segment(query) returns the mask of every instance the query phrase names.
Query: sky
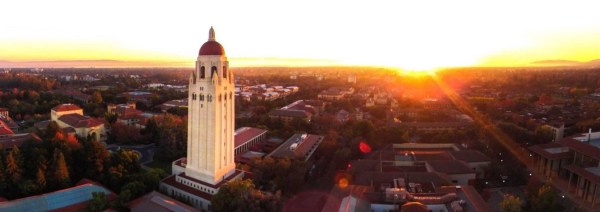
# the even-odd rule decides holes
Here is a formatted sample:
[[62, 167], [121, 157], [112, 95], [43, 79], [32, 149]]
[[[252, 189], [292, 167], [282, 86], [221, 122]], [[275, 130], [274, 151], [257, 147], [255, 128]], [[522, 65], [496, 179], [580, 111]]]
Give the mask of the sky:
[[110, 60], [130, 62], [136, 66], [193, 66], [200, 46], [207, 40], [209, 27], [214, 26], [217, 40], [224, 46], [232, 66], [295, 66], [348, 65], [386, 66], [412, 70], [424, 70], [453, 66], [518, 66], [541, 60], [564, 60], [587, 61], [600, 58], [600, 2], [571, 0], [567, 1], [504, 0], [500, 1], [471, 0], [367, 1], [337, 0], [321, 0], [285, 1], [281, 0], [231, 1], [224, 0], [204, 1], [173, 0], [169, 1], [106, 0], [101, 1], [59, 0], [47, 1], [20, 0], [2, 3], [0, 18], [0, 61], [16, 62], [70, 60]]

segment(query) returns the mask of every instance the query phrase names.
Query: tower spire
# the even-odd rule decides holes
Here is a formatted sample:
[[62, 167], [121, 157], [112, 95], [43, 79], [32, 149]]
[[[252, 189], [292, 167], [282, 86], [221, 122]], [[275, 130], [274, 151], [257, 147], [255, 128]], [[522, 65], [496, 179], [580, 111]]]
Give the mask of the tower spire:
[[209, 31], [209, 39], [207, 40], [211, 41], [215, 41], [215, 32], [212, 26], [211, 27]]

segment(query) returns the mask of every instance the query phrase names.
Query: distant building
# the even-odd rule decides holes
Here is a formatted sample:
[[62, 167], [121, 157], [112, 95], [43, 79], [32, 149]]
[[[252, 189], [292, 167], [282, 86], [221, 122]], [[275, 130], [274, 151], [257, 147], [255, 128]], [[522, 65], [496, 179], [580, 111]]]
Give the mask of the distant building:
[[318, 98], [323, 100], [332, 101], [337, 101], [342, 99], [354, 93], [354, 88], [351, 87], [347, 88], [334, 87], [323, 91], [322, 92], [318, 94]]
[[350, 83], [354, 83], [354, 85], [357, 81], [356, 75], [350, 75], [349, 77], [348, 75], [347, 82]]
[[188, 106], [188, 99], [181, 99], [179, 100], [171, 100], [164, 103], [159, 106], [162, 112], [167, 112], [169, 109], [174, 108], [187, 108]]
[[561, 140], [564, 136], [564, 134], [565, 126], [563, 122], [555, 122], [547, 124], [546, 124], [541, 127], [543, 127], [550, 130], [552, 132], [553, 138], [553, 142], [555, 142]]
[[77, 134], [75, 135], [86, 138], [90, 136], [98, 141], [105, 141], [107, 138], [106, 131], [104, 123], [94, 118], [83, 116], [83, 109], [76, 105], [72, 104], [62, 104], [55, 107], [51, 109], [51, 120], [56, 122], [58, 125], [60, 127], [67, 131], [73, 131]]
[[269, 156], [277, 158], [283, 158], [287, 157], [293, 159], [297, 159], [306, 161], [310, 160], [313, 154], [322, 142], [325, 137], [317, 135], [309, 134], [295, 134], [282, 144], [279, 147], [269, 154]]
[[300, 119], [306, 122], [310, 122], [313, 115], [317, 115], [323, 110], [325, 105], [322, 101], [314, 100], [299, 100], [279, 109], [276, 109], [270, 112], [269, 115], [270, 118], [278, 118], [287, 123], [295, 119]]
[[0, 108], [0, 121], [3, 122], [4, 127], [15, 133], [19, 132], [19, 126], [9, 115], [9, 110], [6, 108]]
[[55, 93], [65, 96], [66, 96], [77, 101], [82, 104], [87, 104], [89, 103], [91, 99], [91, 95], [85, 94], [78, 90], [66, 89], [61, 89], [63, 90], [57, 90], [52, 92]]
[[144, 104], [147, 105], [151, 105], [151, 97], [155, 95], [154, 94], [149, 92], [137, 91], [133, 91], [131, 92], [125, 92], [119, 95], [120, 96], [126, 97], [129, 101], [139, 102]]

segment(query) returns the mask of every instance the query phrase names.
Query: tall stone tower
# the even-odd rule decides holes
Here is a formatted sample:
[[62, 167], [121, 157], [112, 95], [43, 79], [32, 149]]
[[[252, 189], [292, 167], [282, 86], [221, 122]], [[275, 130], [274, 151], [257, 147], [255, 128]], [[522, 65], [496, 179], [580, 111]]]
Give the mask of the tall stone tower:
[[234, 153], [234, 123], [235, 119], [234, 110], [235, 99], [234, 94], [234, 83], [233, 74], [229, 69], [229, 65], [223, 46], [215, 40], [215, 30], [211, 27], [209, 31], [209, 38], [201, 47], [196, 62], [195, 69], [189, 78], [187, 156], [187, 162], [184, 173], [189, 177], [214, 185], [219, 183], [235, 172]]

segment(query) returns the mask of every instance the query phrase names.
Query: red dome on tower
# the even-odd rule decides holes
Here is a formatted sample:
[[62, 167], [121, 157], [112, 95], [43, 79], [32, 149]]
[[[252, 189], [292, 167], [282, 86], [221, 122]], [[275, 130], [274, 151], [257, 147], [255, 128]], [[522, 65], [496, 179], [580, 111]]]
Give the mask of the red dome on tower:
[[225, 51], [222, 45], [215, 40], [215, 33], [213, 28], [211, 27], [209, 31], [209, 37], [208, 41], [204, 43], [201, 47], [199, 51], [199, 55], [225, 55]]

